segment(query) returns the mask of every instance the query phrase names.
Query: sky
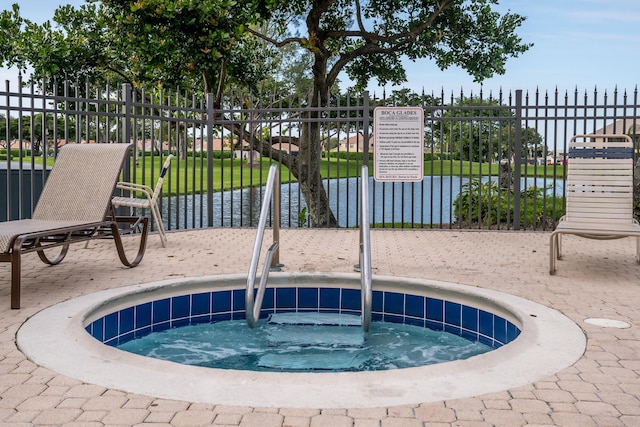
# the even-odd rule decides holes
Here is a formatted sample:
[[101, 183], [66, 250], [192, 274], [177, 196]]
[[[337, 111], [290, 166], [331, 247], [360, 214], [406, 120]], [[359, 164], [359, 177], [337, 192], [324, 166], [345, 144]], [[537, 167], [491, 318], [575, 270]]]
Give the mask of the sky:
[[[640, 0], [501, 0], [499, 6], [500, 11], [511, 10], [528, 18], [517, 31], [523, 41], [535, 44], [532, 48], [517, 58], [510, 58], [506, 65], [506, 73], [486, 80], [480, 85], [462, 70], [453, 68], [443, 71], [427, 60], [406, 63], [408, 82], [402, 86], [416, 91], [458, 93], [463, 89], [465, 93], [492, 92], [496, 94], [500, 89], [507, 93], [520, 88], [531, 93], [539, 89], [543, 92], [580, 90], [592, 91], [596, 87], [600, 93], [618, 88], [633, 91], [640, 80], [638, 69], [640, 62]], [[43, 22], [52, 18], [55, 8], [62, 4], [82, 5], [85, 0], [0, 0], [0, 9], [8, 9], [14, 3], [18, 3], [24, 17], [37, 22]], [[7, 80], [15, 81], [18, 71], [0, 68], [0, 82]], [[373, 81], [368, 89], [379, 96], [383, 89]], [[389, 91], [401, 88], [388, 85], [385, 89]], [[343, 83], [348, 84], [344, 76]]]

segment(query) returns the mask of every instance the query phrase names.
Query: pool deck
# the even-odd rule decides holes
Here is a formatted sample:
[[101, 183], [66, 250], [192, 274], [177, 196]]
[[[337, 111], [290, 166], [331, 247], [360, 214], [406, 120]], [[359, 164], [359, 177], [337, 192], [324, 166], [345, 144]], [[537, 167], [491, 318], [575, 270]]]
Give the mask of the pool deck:
[[[582, 328], [587, 338], [587, 351], [574, 365], [531, 384], [499, 392], [461, 399], [393, 407], [358, 409], [288, 408], [259, 408], [174, 401], [133, 394], [81, 382], [34, 364], [17, 348], [15, 337], [20, 326], [31, 316], [45, 308], [80, 295], [120, 286], [183, 277], [247, 272], [256, 231], [252, 229], [215, 229], [168, 233], [168, 247], [162, 248], [156, 234], [150, 235], [147, 253], [140, 265], [132, 270], [121, 266], [112, 241], [93, 241], [86, 250], [83, 245], [72, 246], [64, 262], [57, 266], [46, 266], [34, 253], [23, 257], [22, 310], [9, 309], [10, 264], [0, 265], [0, 425], [157, 426], [330, 427], [399, 427], [432, 426], [478, 427], [499, 426], [640, 426], [640, 266], [635, 264], [635, 242], [630, 238], [602, 241], [566, 236], [563, 240], [564, 259], [558, 262], [556, 276], [548, 275], [549, 233], [421, 230], [373, 230], [371, 234], [373, 274], [434, 279], [501, 291], [537, 302], [559, 311]], [[358, 230], [282, 229], [280, 257], [284, 272], [352, 272], [358, 257]], [[583, 322], [588, 318], [603, 318], [628, 322], [632, 327], [624, 329], [596, 326]], [[133, 250], [136, 242], [127, 237], [124, 242]], [[272, 238], [268, 230], [265, 245]]]

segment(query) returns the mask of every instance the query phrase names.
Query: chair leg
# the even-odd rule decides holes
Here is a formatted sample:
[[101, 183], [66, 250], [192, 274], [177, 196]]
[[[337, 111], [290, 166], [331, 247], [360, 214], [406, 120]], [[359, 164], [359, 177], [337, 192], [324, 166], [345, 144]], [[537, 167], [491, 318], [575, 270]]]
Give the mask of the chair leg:
[[[19, 309], [21, 304], [21, 256], [18, 245], [14, 245], [13, 251], [11, 255], [11, 309]], [[19, 249], [16, 252], [16, 247]]]
[[[133, 217], [117, 217], [116, 222], [111, 222], [111, 232], [121, 263], [128, 267], [136, 267], [141, 261], [145, 252], [149, 229], [150, 225], [148, 217], [135, 218]], [[132, 261], [129, 261], [125, 252], [118, 224], [120, 222], [133, 224], [142, 223], [142, 229], [138, 251], [135, 257]]]
[[155, 224], [158, 229], [158, 233], [161, 241], [162, 247], [166, 247], [166, 243], [167, 239], [163, 223], [159, 209], [157, 204], [151, 204], [150, 208]]
[[550, 250], [549, 257], [549, 274], [552, 275], [555, 273], [555, 266], [557, 253], [557, 249], [556, 245], [557, 241], [557, 235], [556, 233], [552, 233], [550, 237], [550, 241], [549, 246]]
[[557, 250], [556, 259], [560, 260], [561, 258], [562, 260], [562, 237], [561, 233], [558, 233], [556, 237], [557, 241], [556, 246], [557, 246]]

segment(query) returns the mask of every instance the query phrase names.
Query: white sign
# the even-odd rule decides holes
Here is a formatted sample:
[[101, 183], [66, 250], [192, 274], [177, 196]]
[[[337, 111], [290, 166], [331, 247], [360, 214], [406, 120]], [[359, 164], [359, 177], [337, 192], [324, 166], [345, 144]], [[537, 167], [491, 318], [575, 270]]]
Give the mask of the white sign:
[[379, 181], [422, 181], [424, 177], [424, 118], [424, 113], [422, 107], [377, 107], [374, 111], [374, 180]]

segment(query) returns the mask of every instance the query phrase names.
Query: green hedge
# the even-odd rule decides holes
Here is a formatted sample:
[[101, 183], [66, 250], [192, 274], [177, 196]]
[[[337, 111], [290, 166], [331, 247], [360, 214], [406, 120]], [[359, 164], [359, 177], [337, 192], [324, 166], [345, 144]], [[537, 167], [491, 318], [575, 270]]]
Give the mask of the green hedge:
[[[233, 152], [228, 150], [213, 150], [213, 159], [231, 159], [233, 156]], [[204, 152], [199, 152], [187, 151], [187, 157], [194, 157], [199, 158], [201, 157], [206, 158], [208, 153]], [[162, 156], [165, 157], [170, 153], [177, 157], [179, 157], [175, 150], [167, 151], [169, 150], [163, 150]], [[144, 152], [144, 156], [148, 157], [152, 156], [156, 157], [160, 154], [156, 152], [147, 151]], [[143, 153], [140, 151], [138, 151], [138, 156], [142, 157]], [[133, 155], [133, 152], [130, 154]]]
[[[233, 158], [233, 151], [227, 150], [213, 150], [212, 154], [214, 159], [229, 159]], [[187, 156], [190, 157], [201, 157], [206, 158], [208, 153], [199, 151], [194, 152], [192, 151], [188, 151]]]
[[[20, 150], [17, 148], [12, 148], [10, 151], [12, 157], [15, 158], [19, 158], [20, 156]], [[22, 152], [22, 157], [31, 157], [32, 155], [32, 150], [30, 149], [23, 149]], [[0, 149], [0, 155], [7, 155], [7, 149]], [[36, 151], [36, 156], [40, 155], [41, 151]]]
[[[364, 152], [349, 152], [343, 151], [337, 152], [333, 151], [328, 153], [330, 158], [336, 158], [348, 160], [364, 160]], [[369, 159], [373, 161], [373, 153], [369, 153]]]
[[[350, 152], [342, 151], [338, 152], [332, 151], [327, 153], [330, 158], [336, 158], [352, 160], [363, 160], [364, 156], [364, 152]], [[425, 152], [423, 156], [424, 156], [424, 161], [439, 160], [449, 160], [451, 156], [449, 153], [437, 153]], [[374, 159], [374, 153], [370, 152], [369, 155], [369, 159], [372, 160]]]

